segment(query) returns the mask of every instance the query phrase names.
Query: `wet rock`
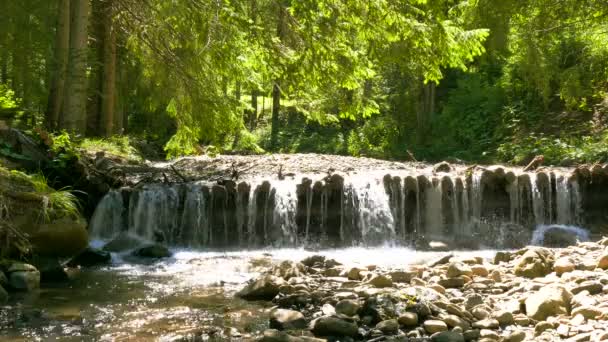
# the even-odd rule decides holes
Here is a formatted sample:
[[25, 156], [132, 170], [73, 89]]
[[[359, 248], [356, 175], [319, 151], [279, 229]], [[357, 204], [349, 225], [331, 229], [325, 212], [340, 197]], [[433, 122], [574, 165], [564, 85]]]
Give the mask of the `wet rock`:
[[40, 272], [33, 266], [28, 264], [15, 262], [16, 263], [11, 264], [7, 270], [8, 277], [9, 281], [9, 287], [15, 290], [26, 291], [30, 291], [36, 289], [40, 287]]
[[459, 262], [453, 262], [449, 264], [446, 274], [448, 278], [452, 278], [464, 275], [469, 276], [473, 274], [471, 267], [463, 263]]
[[65, 218], [44, 224], [35, 223], [19, 228], [29, 235], [29, 240], [32, 245], [32, 249], [35, 255], [62, 258], [71, 257], [77, 254], [83, 250], [88, 246], [89, 239], [84, 220], [76, 220]]
[[571, 259], [566, 257], [562, 257], [557, 260], [556, 261], [554, 265], [554, 269], [557, 275], [560, 276], [565, 273], [571, 272], [575, 270], [575, 266]]
[[102, 249], [109, 252], [122, 252], [134, 249], [142, 245], [143, 241], [138, 238], [131, 235], [127, 232], [122, 232], [114, 238], [111, 241], [104, 245]]
[[449, 245], [447, 243], [440, 241], [430, 241], [428, 245], [428, 249], [431, 251], [439, 252], [442, 251], [448, 251], [451, 249]]
[[545, 228], [543, 238], [542, 245], [546, 247], [559, 248], [563, 248], [576, 245], [580, 237], [577, 235], [576, 231], [558, 225], [550, 226]]
[[331, 336], [340, 337], [344, 336], [353, 337], [357, 336], [358, 332], [358, 328], [356, 324], [334, 317], [324, 316], [311, 321], [311, 330], [315, 336]]
[[40, 281], [45, 283], [52, 282], [64, 282], [70, 279], [63, 266], [56, 257], [34, 257], [31, 261], [40, 273]]
[[348, 316], [352, 316], [356, 315], [360, 308], [359, 302], [355, 300], [349, 299], [344, 299], [346, 300], [342, 300], [337, 303], [335, 308], [335, 312], [341, 314]]
[[375, 287], [379, 288], [392, 287], [393, 283], [391, 278], [381, 274], [373, 274], [369, 280], [368, 279], [367, 283], [372, 285]]
[[545, 320], [547, 317], [562, 314], [568, 314], [570, 309], [570, 303], [572, 299], [572, 294], [562, 286], [556, 285], [544, 286], [540, 291], [530, 294], [525, 301], [526, 312], [529, 317], [539, 321]]
[[426, 320], [423, 324], [424, 330], [430, 334], [447, 331], [448, 329], [447, 325], [445, 322], [438, 320]]
[[440, 332], [432, 335], [431, 337], [431, 341], [436, 342], [464, 342], [465, 340], [463, 334], [457, 332], [451, 331], [443, 331], [445, 332]]
[[326, 316], [332, 316], [336, 314], [337, 313], [335, 308], [331, 304], [327, 303], [321, 307], [321, 312]]
[[132, 254], [134, 256], [146, 258], [161, 258], [170, 257], [172, 254], [167, 247], [159, 244], [153, 244], [146, 246], [142, 247], [135, 250]]
[[249, 300], [270, 300], [274, 298], [279, 292], [280, 287], [286, 283], [283, 279], [272, 275], [264, 275], [253, 281], [248, 284], [240, 291], [236, 295], [242, 298]]
[[525, 340], [526, 336], [525, 332], [520, 330], [516, 330], [507, 335], [503, 340], [505, 342], [521, 342]]
[[410, 312], [406, 312], [399, 316], [398, 321], [399, 324], [406, 327], [413, 327], [418, 325], [418, 316], [416, 313]]
[[438, 163], [433, 166], [433, 171], [436, 173], [442, 172], [444, 173], [448, 173], [452, 171], [452, 169], [451, 165], [447, 162], [443, 161], [443, 162]]
[[67, 265], [71, 267], [81, 266], [86, 267], [90, 267], [111, 264], [111, 254], [107, 251], [102, 250], [89, 247], [82, 252], [70, 260]]
[[327, 341], [324, 339], [320, 339], [312, 337], [304, 336], [294, 336], [290, 335], [285, 332], [274, 329], [268, 329], [264, 331], [263, 337], [258, 341], [263, 342], [322, 342]]
[[398, 333], [399, 329], [399, 325], [397, 320], [395, 319], [391, 319], [389, 320], [385, 320], [378, 323], [375, 328], [381, 331], [383, 334], [388, 335], [393, 335]]
[[297, 311], [284, 309], [276, 309], [270, 312], [270, 328], [281, 330], [285, 330], [302, 329], [306, 328], [307, 324], [303, 314]]
[[517, 276], [521, 276], [529, 278], [543, 277], [552, 272], [554, 263], [554, 255], [552, 251], [546, 248], [532, 247], [525, 252], [516, 262], [516, 265], [514, 271]]
[[430, 268], [431, 267], [435, 267], [441, 265], [447, 264], [451, 261], [449, 260], [455, 255], [451, 254], [448, 254], [433, 261], [429, 263]]

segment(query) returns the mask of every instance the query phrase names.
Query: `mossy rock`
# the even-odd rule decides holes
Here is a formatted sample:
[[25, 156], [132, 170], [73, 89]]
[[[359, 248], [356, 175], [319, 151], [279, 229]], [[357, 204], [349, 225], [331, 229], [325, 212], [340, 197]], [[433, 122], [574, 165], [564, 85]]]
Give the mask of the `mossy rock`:
[[76, 220], [64, 218], [50, 223], [37, 224], [33, 223], [21, 225], [21, 230], [28, 234], [33, 253], [39, 255], [53, 257], [70, 257], [78, 254], [84, 250], [88, 245], [89, 239], [86, 225], [83, 220]]

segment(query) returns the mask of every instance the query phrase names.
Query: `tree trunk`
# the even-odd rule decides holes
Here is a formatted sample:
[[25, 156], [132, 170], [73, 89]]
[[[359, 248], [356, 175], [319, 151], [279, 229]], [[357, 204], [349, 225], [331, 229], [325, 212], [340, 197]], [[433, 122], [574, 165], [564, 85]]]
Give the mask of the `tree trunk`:
[[[240, 140], [241, 130], [243, 126], [244, 116], [244, 111], [237, 115], [239, 115], [238, 121], [232, 146], [233, 151], [238, 145]], [[237, 112], [240, 107], [241, 93], [241, 85], [240, 81], [237, 80], [235, 86], [235, 97], [237, 104]]]
[[59, 118], [62, 107], [64, 96], [66, 73], [69, 51], [69, 42], [70, 36], [69, 32], [70, 16], [70, 0], [60, 0], [58, 10], [58, 18], [57, 22], [54, 57], [52, 68], [51, 85], [47, 104], [46, 117], [46, 125], [48, 129], [53, 130], [57, 128]]
[[87, 72], [87, 51], [88, 29], [88, 17], [90, 5], [88, 0], [72, 0], [70, 28], [70, 47], [66, 87], [64, 111], [63, 119], [61, 123], [61, 127], [73, 133], [81, 134], [85, 132], [86, 126]]
[[[270, 145], [272, 150], [276, 150], [278, 141], [279, 125], [279, 121], [280, 103], [281, 97], [280, 80], [274, 80], [272, 95], [273, 99], [272, 109], [271, 126], [271, 143]], [[279, 2], [278, 10], [277, 33], [278, 40], [282, 42], [284, 38], [284, 18], [285, 14], [283, 5]]]
[[1, 83], [6, 84], [8, 84], [8, 63], [9, 59], [8, 48], [7, 46], [3, 46], [2, 49], [2, 59], [0, 68], [2, 69], [0, 71]]
[[252, 107], [249, 118], [249, 130], [252, 131], [256, 128], [257, 115], [258, 99], [258, 94], [257, 90], [253, 89], [251, 93], [251, 107]]
[[103, 62], [102, 91], [101, 102], [100, 125], [101, 131], [104, 136], [108, 137], [115, 133], [114, 126], [116, 87], [116, 33], [113, 26], [113, 17], [112, 0], [106, 0], [103, 10]]

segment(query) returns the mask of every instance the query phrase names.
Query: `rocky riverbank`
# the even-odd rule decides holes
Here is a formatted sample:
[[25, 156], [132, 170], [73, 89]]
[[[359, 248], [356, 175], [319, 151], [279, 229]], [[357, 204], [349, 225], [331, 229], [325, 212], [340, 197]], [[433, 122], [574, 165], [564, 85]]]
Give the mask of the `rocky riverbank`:
[[275, 305], [269, 312], [270, 329], [265, 331], [261, 341], [404, 341], [411, 340], [454, 341], [608, 341], [608, 237], [596, 242], [582, 242], [566, 248], [555, 249], [530, 246], [514, 252], [497, 252], [493, 260], [476, 257], [453, 257], [449, 254], [428, 264], [387, 269], [371, 265], [364, 267], [351, 267], [320, 255], [307, 258], [299, 262], [285, 261], [276, 265], [244, 287], [236, 296], [251, 300], [272, 301]]

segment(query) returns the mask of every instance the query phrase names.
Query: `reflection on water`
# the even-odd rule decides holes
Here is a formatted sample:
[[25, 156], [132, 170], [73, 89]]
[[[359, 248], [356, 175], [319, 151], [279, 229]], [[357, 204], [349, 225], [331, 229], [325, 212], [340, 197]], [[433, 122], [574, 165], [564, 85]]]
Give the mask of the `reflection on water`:
[[[168, 341], [188, 336], [200, 336], [203, 340], [249, 339], [261, 333], [267, 326], [266, 310], [271, 303], [252, 303], [233, 298], [233, 294], [249, 279], [268, 267], [276, 260], [300, 260], [312, 254], [322, 254], [348, 265], [359, 262], [387, 267], [402, 267], [408, 264], [422, 263], [437, 257], [438, 253], [418, 252], [402, 248], [351, 248], [346, 249], [311, 252], [299, 249], [285, 249], [262, 251], [216, 252], [176, 251], [173, 257], [161, 261], [144, 263], [139, 259], [114, 254], [113, 266], [74, 272], [72, 281], [68, 284], [46, 285], [38, 292], [14, 295], [9, 304], [0, 310], [0, 339], [4, 341], [23, 341], [60, 339], [65, 341], [102, 340], [155, 340]], [[492, 257], [492, 251], [459, 252], [458, 254]]]

